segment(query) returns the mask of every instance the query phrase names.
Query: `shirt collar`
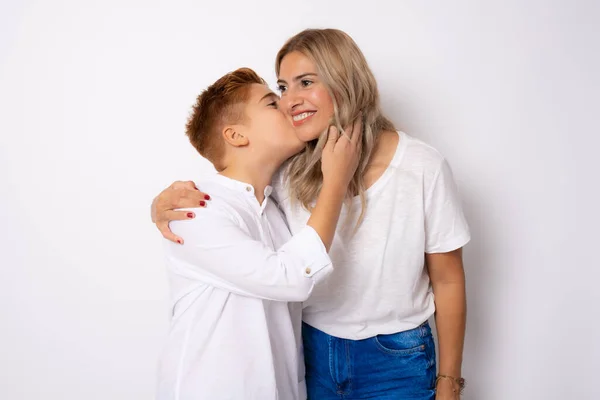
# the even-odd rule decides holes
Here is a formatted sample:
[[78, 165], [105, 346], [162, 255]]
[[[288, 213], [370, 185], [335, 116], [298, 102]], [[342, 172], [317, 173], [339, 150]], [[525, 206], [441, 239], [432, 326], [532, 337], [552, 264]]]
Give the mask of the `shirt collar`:
[[[252, 197], [255, 197], [255, 192], [253, 186], [247, 183], [240, 181], [224, 176], [220, 174], [215, 174], [215, 178], [218, 182], [227, 187], [233, 190], [241, 192]], [[269, 197], [273, 190], [272, 186], [268, 185], [265, 187], [264, 194], [265, 198]]]

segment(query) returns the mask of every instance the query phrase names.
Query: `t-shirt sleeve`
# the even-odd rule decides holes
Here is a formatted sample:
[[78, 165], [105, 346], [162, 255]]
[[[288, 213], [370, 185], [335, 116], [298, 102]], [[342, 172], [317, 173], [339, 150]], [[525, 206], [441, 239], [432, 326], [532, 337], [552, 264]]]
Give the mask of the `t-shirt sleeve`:
[[457, 186], [454, 180], [450, 166], [446, 160], [444, 159], [434, 177], [425, 202], [425, 230], [426, 236], [425, 253], [443, 253], [452, 251], [461, 248], [469, 242], [470, 238], [469, 228], [463, 212]]

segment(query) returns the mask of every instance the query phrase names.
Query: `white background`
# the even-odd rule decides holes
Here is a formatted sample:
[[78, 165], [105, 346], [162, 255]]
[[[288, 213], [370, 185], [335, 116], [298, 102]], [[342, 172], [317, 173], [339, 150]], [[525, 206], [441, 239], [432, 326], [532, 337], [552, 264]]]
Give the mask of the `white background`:
[[167, 286], [159, 234], [149, 220], [151, 198], [175, 179], [195, 179], [210, 167], [195, 153], [183, 133], [184, 122], [197, 93], [221, 75], [242, 65], [254, 68], [274, 86], [274, 55], [288, 37], [307, 27], [337, 27], [351, 34], [363, 50], [378, 80], [385, 111], [399, 127], [437, 147], [452, 162], [474, 238], [465, 251], [469, 310], [464, 369], [468, 383], [467, 400], [600, 399], [599, 293], [598, 138], [600, 49], [598, 37], [599, 4], [593, 1], [324, 1], [280, 2], [221, 1], [217, 2], [89, 1], [0, 1], [0, 228], [0, 399], [132, 400], [153, 398], [156, 362], [168, 325]]

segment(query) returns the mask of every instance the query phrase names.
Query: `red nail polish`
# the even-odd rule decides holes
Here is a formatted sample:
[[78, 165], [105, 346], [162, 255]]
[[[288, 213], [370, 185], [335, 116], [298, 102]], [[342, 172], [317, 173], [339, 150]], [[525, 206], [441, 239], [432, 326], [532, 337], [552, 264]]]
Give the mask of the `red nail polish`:
[[182, 244], [181, 240], [179, 239], [177, 239], [177, 243]]
[[187, 217], [189, 218], [193, 218], [194, 216], [194, 214], [190, 212], [191, 213], [187, 213]]
[[205, 200], [210, 200], [210, 196], [208, 195], [206, 195], [204, 196]]
[[206, 203], [204, 202], [206, 201], [200, 201], [199, 205], [200, 203], [200, 206], [204, 207]]

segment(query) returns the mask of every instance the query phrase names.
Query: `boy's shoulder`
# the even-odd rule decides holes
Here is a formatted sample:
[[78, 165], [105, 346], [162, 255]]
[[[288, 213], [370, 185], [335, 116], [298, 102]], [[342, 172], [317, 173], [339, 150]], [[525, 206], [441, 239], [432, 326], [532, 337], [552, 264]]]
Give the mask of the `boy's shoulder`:
[[[238, 181], [234, 181], [219, 175], [203, 178], [205, 179], [194, 181], [198, 189], [208, 194], [211, 198], [207, 203], [205, 208], [196, 209], [195, 214], [203, 216], [207, 219], [226, 219], [234, 222], [241, 226], [250, 227], [256, 225], [260, 225], [257, 209], [257, 205], [253, 189], [251, 186]], [[278, 201], [271, 191], [271, 196], [264, 208], [262, 214], [266, 217], [270, 224], [279, 226], [280, 220], [287, 227], [285, 220], [285, 216]]]
[[202, 213], [206, 212], [206, 215], [215, 217], [220, 216], [226, 216], [239, 222], [241, 215], [248, 213], [249, 205], [245, 198], [246, 194], [226, 184], [217, 176], [211, 176], [200, 180], [194, 181], [198, 189], [210, 195], [210, 199], [205, 208], [203, 208]]

